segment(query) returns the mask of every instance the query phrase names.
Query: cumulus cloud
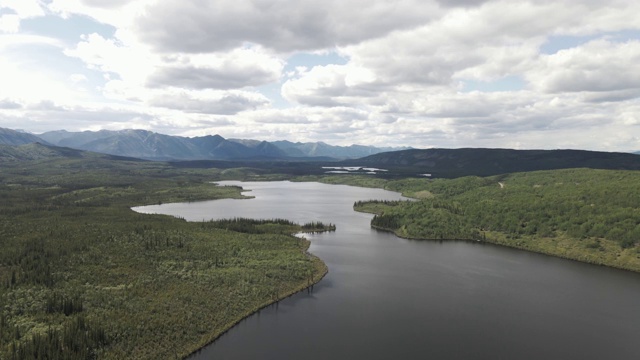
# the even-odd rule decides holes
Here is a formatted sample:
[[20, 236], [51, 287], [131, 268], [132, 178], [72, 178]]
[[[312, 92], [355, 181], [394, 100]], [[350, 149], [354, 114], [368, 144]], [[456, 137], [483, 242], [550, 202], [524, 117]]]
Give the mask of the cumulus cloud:
[[[85, 129], [137, 127], [175, 134], [201, 135], [218, 133], [226, 137], [332, 142], [343, 146], [355, 142], [374, 144], [451, 147], [474, 146], [540, 148], [640, 149], [639, 131], [640, 61], [640, 3], [627, 0], [610, 0], [605, 4], [598, 0], [530, 1], [483, 0], [329, 1], [185, 0], [118, 0], [107, 2], [95, 0], [7, 0], [0, 3], [0, 100], [1, 124], [30, 123], [35, 128], [47, 128], [62, 124], [71, 129]], [[77, 14], [116, 27], [115, 35], [77, 29], [80, 40], [76, 45], [22, 32], [20, 20], [44, 15], [69, 18]], [[60, 57], [49, 61], [49, 55], [58, 52]]]
[[321, 49], [350, 44], [377, 37], [399, 29], [409, 29], [427, 21], [439, 13], [437, 3], [412, 0], [398, 2], [374, 2], [363, 0], [348, 1], [332, 0], [322, 1], [304, 0], [296, 1], [276, 0], [267, 2], [226, 0], [186, 0], [178, 2], [158, 1], [147, 8], [145, 13], [136, 19], [137, 31], [141, 39], [162, 51], [193, 52], [210, 52], [236, 48], [248, 42], [284, 52]]
[[284, 65], [281, 60], [265, 53], [258, 49], [237, 49], [227, 54], [195, 55], [182, 55], [176, 58], [171, 58], [163, 64], [148, 78], [147, 85], [154, 87], [170, 86], [194, 89], [237, 89], [250, 86], [257, 86], [277, 81], [280, 77]]
[[630, 41], [623, 43], [613, 43], [607, 40], [599, 39], [578, 47], [560, 51], [552, 55], [542, 56], [535, 69], [527, 73], [528, 80], [542, 91], [551, 92], [571, 92], [592, 91], [601, 92], [640, 89], [640, 41]]
[[17, 102], [14, 101], [9, 99], [0, 99], [0, 109], [18, 109], [22, 108], [22, 105]]
[[0, 9], [8, 9], [15, 13], [20, 19], [42, 16], [45, 14], [42, 6], [41, 1], [35, 0], [3, 0], [0, 5]]
[[248, 92], [220, 92], [188, 93], [180, 90], [179, 92], [167, 93], [152, 98], [149, 102], [150, 105], [196, 113], [212, 114], [231, 115], [236, 114], [242, 111], [254, 110], [264, 106], [269, 103], [269, 100], [261, 94]]
[[81, 0], [81, 2], [87, 5], [92, 7], [103, 8], [109, 9], [118, 8], [126, 4], [128, 4], [134, 1], [135, 0], [112, 0], [108, 1], [98, 0]]
[[17, 33], [19, 29], [20, 25], [20, 17], [16, 14], [2, 14], [0, 17], [0, 32], [9, 33]]
[[33, 0], [4, 0], [0, 5], [0, 33], [9, 33], [13, 34], [19, 32], [21, 20], [45, 15], [44, 11], [39, 1]]
[[375, 84], [376, 79], [374, 74], [367, 69], [351, 65], [329, 65], [325, 66], [317, 66], [309, 71], [299, 72], [297, 77], [287, 80], [282, 87], [282, 95], [290, 101], [312, 106], [344, 106], [352, 104], [362, 98], [376, 96], [379, 89]]

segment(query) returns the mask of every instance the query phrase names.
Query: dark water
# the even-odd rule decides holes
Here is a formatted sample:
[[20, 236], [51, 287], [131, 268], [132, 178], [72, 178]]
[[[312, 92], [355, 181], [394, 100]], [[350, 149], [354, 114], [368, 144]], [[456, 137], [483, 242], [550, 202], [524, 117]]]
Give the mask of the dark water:
[[310, 183], [271, 182], [267, 183], [248, 183], [226, 182], [241, 185], [257, 198], [250, 200], [225, 200], [186, 204], [171, 204], [147, 207], [138, 211], [174, 214], [193, 220], [230, 217], [285, 218], [298, 222], [315, 220], [336, 223], [336, 233], [307, 236], [312, 242], [310, 251], [325, 261], [330, 272], [310, 293], [302, 292], [248, 318], [196, 355], [192, 359], [543, 359], [640, 359], [640, 274], [591, 265], [486, 244], [459, 242], [408, 241], [369, 228], [370, 215], [353, 212], [353, 201], [371, 199], [397, 199], [400, 195], [380, 190]]

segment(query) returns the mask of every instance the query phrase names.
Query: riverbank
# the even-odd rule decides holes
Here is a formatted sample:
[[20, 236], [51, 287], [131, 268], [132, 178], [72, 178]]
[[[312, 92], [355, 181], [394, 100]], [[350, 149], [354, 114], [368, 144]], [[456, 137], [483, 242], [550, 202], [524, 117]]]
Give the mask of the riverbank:
[[[637, 351], [632, 344], [638, 332], [630, 331], [638, 323], [638, 298], [640, 279], [635, 273], [602, 268], [482, 243], [462, 241], [408, 241], [370, 228], [371, 216], [353, 211], [353, 204], [365, 199], [378, 199], [379, 204], [394, 204], [400, 199], [399, 194], [373, 189], [282, 181], [277, 183], [254, 183], [246, 185], [257, 197], [251, 201], [210, 202], [206, 205], [188, 204], [168, 212], [198, 219], [198, 213], [250, 214], [253, 218], [276, 216], [303, 223], [312, 218], [337, 224], [338, 232], [319, 236], [308, 235], [312, 243], [311, 251], [322, 259], [332, 269], [313, 294], [300, 294], [245, 320], [192, 359], [327, 359], [415, 357], [468, 359], [483, 353], [502, 358], [565, 358], [574, 355], [585, 359], [614, 358], [632, 358]], [[531, 347], [531, 339], [537, 339], [545, 347]], [[466, 338], [464, 347], [458, 347], [460, 336]]]
[[[260, 232], [246, 233], [218, 228], [206, 222], [190, 222], [170, 216], [135, 213], [130, 207], [136, 205], [232, 198], [243, 198], [238, 188], [215, 186], [209, 182], [220, 174], [218, 169], [176, 169], [161, 163], [91, 159], [62, 159], [40, 162], [1, 163], [0, 199], [0, 358], [30, 359], [43, 356], [112, 359], [141, 359], [182, 358], [209, 342], [253, 312], [318, 282], [326, 272], [326, 266], [317, 258], [306, 253], [310, 243], [289, 234], [302, 230], [302, 226], [263, 224]], [[72, 344], [62, 342], [71, 338]]]
[[250, 316], [260, 312], [260, 311], [302, 291], [313, 289], [313, 286], [322, 280], [328, 272], [328, 268], [322, 260], [307, 251], [310, 245], [310, 241], [305, 239], [301, 239], [306, 245], [304, 252], [313, 264], [313, 274], [311, 278], [299, 284], [293, 286], [289, 288], [283, 289], [283, 292], [278, 294], [278, 298], [272, 301], [268, 301], [249, 310], [238, 319], [229, 323], [224, 325], [221, 329], [211, 334], [210, 337], [205, 339], [191, 348], [188, 355], [183, 358], [187, 359], [197, 354], [205, 347], [215, 342], [219, 337], [223, 335]]
[[[424, 241], [463, 241], [475, 243], [485, 243], [537, 253], [601, 266], [605, 266], [640, 273], [640, 267], [637, 263], [638, 253], [633, 249], [623, 249], [621, 252], [615, 242], [599, 239], [597, 246], [610, 249], [607, 251], [586, 251], [569, 238], [547, 238], [523, 237], [516, 240], [510, 240], [506, 234], [494, 232], [484, 232], [486, 237], [482, 240], [461, 238], [433, 239], [408, 236], [399, 231], [393, 229], [372, 225], [371, 227], [379, 231], [393, 233], [395, 236], [409, 240]], [[359, 212], [370, 213], [366, 211]]]

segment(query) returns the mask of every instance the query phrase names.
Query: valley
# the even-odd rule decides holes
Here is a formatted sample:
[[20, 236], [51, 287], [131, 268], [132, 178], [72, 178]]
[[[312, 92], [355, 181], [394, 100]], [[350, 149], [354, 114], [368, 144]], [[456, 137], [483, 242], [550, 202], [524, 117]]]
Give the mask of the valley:
[[[323, 235], [310, 235], [311, 242], [291, 235], [300, 231], [341, 231], [328, 221], [312, 217], [296, 223], [286, 219], [250, 220], [247, 210], [230, 220], [209, 221], [205, 209], [192, 219], [132, 212], [131, 207], [182, 202], [193, 203], [205, 200], [246, 198], [239, 186], [217, 187], [211, 182], [223, 180], [268, 181], [289, 180], [299, 183], [339, 184], [389, 190], [410, 197], [412, 201], [359, 199], [349, 206], [358, 211], [375, 214], [369, 226], [426, 244], [456, 243], [461, 240], [474, 244], [495, 244], [605, 266], [640, 272], [639, 157], [632, 154], [548, 151], [536, 152], [483, 149], [409, 150], [362, 158], [351, 162], [220, 160], [158, 162], [37, 143], [0, 146], [0, 240], [3, 251], [0, 255], [0, 358], [28, 359], [40, 354], [65, 358], [182, 358], [211, 342], [253, 312], [319, 282], [333, 266], [314, 250], [313, 241]], [[483, 168], [483, 176], [457, 176]], [[479, 161], [482, 156], [494, 165], [483, 166]], [[494, 174], [505, 169], [521, 172]], [[434, 179], [419, 175], [432, 172]], [[582, 164], [584, 168], [571, 168], [571, 164]], [[332, 205], [316, 205], [317, 211]], [[550, 169], [526, 171], [542, 166]], [[348, 170], [348, 174], [326, 172]]]

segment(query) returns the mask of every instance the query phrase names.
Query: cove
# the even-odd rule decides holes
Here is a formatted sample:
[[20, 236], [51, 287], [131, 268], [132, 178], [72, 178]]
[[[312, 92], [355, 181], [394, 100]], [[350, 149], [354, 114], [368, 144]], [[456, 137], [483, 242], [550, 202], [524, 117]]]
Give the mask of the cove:
[[372, 199], [391, 200], [400, 198], [399, 194], [376, 189], [314, 183], [270, 182], [221, 182], [221, 184], [242, 186], [255, 199], [239, 200], [222, 200], [141, 207], [134, 210], [141, 212], [170, 214], [194, 221], [231, 217], [284, 218], [301, 223], [315, 220], [337, 224], [337, 232], [305, 235], [312, 243], [309, 251], [328, 264], [329, 273], [310, 293], [301, 292], [249, 317], [195, 355], [191, 359], [425, 359], [640, 359], [640, 274], [613, 269], [482, 243], [458, 242], [411, 241], [371, 229], [369, 223], [372, 215], [354, 212], [351, 207], [355, 201]]

